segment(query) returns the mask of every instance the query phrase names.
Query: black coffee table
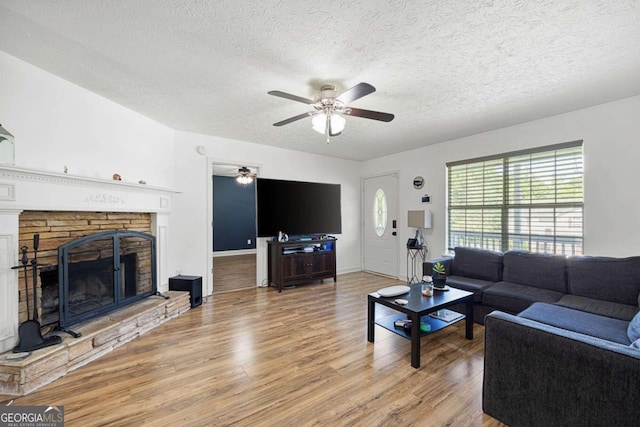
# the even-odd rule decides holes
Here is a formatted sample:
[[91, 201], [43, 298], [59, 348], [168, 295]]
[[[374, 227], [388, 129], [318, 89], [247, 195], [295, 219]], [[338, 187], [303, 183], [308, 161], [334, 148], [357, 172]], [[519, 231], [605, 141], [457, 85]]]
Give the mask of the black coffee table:
[[[367, 338], [369, 342], [374, 342], [374, 328], [376, 324], [392, 332], [411, 340], [411, 365], [415, 368], [420, 368], [420, 340], [421, 336], [432, 334], [436, 331], [465, 319], [466, 323], [466, 339], [473, 340], [473, 293], [462, 290], [451, 288], [447, 291], [434, 291], [432, 298], [421, 295], [421, 283], [409, 285], [411, 290], [405, 294], [389, 298], [382, 297], [376, 292], [368, 294], [368, 325]], [[446, 322], [427, 315], [460, 303], [465, 304], [465, 316], [451, 322]], [[398, 311], [401, 313], [375, 320], [375, 303], [380, 304]], [[394, 323], [396, 319], [408, 319], [412, 321], [412, 326], [409, 333], [402, 328], [395, 328]], [[420, 321], [431, 326], [431, 332], [424, 332], [420, 330]], [[396, 299], [407, 299], [409, 304], [401, 305], [395, 303]]]

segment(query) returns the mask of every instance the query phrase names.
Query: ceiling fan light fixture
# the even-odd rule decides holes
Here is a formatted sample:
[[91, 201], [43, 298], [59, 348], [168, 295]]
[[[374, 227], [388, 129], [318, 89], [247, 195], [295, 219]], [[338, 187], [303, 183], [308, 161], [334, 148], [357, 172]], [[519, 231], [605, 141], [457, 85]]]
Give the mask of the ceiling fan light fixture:
[[326, 115], [323, 113], [321, 113], [314, 116], [313, 115], [312, 122], [312, 129], [317, 132], [323, 134], [325, 133], [326, 121]]
[[[321, 114], [314, 115], [312, 119], [312, 128], [317, 132], [324, 135], [326, 132], [326, 127], [327, 115], [324, 113], [319, 113]], [[345, 128], [346, 120], [341, 116], [337, 114], [331, 114], [331, 129], [333, 134], [337, 134], [342, 132]]]
[[238, 176], [236, 179], [239, 184], [246, 185], [250, 184], [253, 180], [251, 177], [245, 176]]
[[333, 133], [335, 134], [340, 133], [344, 130], [346, 121], [341, 115], [340, 115], [335, 114], [331, 116], [331, 128]]
[[243, 166], [243, 167], [239, 168], [238, 173], [236, 177], [236, 181], [240, 184], [245, 185], [245, 186], [253, 182], [253, 177], [249, 168]]

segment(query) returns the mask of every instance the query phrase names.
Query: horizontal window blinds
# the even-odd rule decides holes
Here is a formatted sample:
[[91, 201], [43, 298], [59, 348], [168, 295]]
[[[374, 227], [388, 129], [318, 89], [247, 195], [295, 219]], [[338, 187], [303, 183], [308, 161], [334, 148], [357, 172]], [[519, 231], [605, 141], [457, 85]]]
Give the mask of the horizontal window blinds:
[[583, 254], [583, 162], [582, 141], [486, 158], [448, 164], [448, 244], [451, 249], [457, 246], [470, 246], [503, 251], [515, 249], [537, 252], [576, 255]]

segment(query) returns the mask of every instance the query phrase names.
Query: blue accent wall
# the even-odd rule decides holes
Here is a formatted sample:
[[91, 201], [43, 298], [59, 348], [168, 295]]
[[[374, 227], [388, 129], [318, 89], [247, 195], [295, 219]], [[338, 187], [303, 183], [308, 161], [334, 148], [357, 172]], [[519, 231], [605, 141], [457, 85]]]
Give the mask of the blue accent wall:
[[[218, 251], [256, 249], [256, 212], [255, 181], [245, 186], [239, 183], [232, 177], [213, 175], [213, 250]], [[246, 244], [249, 239], [252, 244]]]

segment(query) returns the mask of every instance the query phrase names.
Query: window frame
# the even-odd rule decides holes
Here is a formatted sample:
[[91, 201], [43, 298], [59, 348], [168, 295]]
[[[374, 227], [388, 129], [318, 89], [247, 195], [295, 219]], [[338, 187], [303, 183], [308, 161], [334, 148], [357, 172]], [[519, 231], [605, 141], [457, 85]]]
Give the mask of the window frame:
[[[511, 249], [524, 249], [532, 252], [557, 253], [568, 255], [582, 255], [584, 250], [584, 148], [583, 139], [569, 142], [446, 163], [447, 194], [446, 207], [446, 229], [447, 248], [452, 251], [456, 238], [452, 230], [452, 219], [464, 218], [465, 226], [456, 232], [463, 232], [462, 239], [469, 243], [468, 235], [479, 234], [479, 244], [467, 244], [463, 246], [477, 247], [504, 252]], [[528, 183], [528, 202], [515, 203], [513, 197], [523, 197], [520, 193], [516, 194], [516, 185], [510, 186], [511, 178], [520, 179], [528, 173], [529, 177], [543, 172], [544, 159], [540, 164], [534, 163], [536, 154], [544, 158], [553, 156], [553, 170], [551, 175], [547, 170], [546, 178], [552, 177], [552, 200], [542, 201], [532, 197], [534, 181], [530, 179]], [[523, 211], [529, 227], [528, 233], [518, 233], [509, 231], [515, 222], [510, 220], [510, 214], [515, 212], [520, 219]], [[572, 218], [567, 217], [567, 222], [572, 227], [571, 231], [575, 236], [562, 235], [559, 230], [568, 230], [558, 225], [559, 210], [565, 210]], [[552, 233], [543, 239], [541, 234], [532, 232], [534, 222], [544, 224], [543, 220], [552, 222]], [[569, 196], [558, 191], [567, 170], [569, 177], [573, 173], [579, 181], [579, 185], [571, 184], [567, 185]], [[529, 168], [522, 174], [511, 172], [511, 167], [529, 155]], [[480, 219], [480, 231], [472, 231], [467, 223], [468, 213], [475, 214], [474, 221]], [[580, 160], [580, 167], [558, 168], [562, 160], [569, 160], [574, 157]], [[491, 183], [487, 183], [486, 172], [492, 168], [501, 169]], [[482, 173], [480, 185], [468, 179], [475, 173]], [[490, 229], [499, 227], [499, 231], [484, 231], [487, 224]], [[485, 216], [493, 217], [493, 223], [485, 222]], [[580, 195], [573, 200], [557, 201], [564, 197], [571, 198]], [[580, 148], [579, 156], [568, 152]], [[576, 216], [579, 220], [579, 228], [573, 226]], [[493, 234], [492, 240], [485, 240], [485, 235]], [[463, 196], [453, 194], [456, 190], [464, 192]], [[538, 216], [531, 214], [535, 211], [541, 212]], [[514, 247], [516, 239], [521, 247]], [[494, 219], [499, 211], [499, 222]], [[464, 203], [460, 204], [455, 201], [464, 199]], [[543, 215], [543, 210], [547, 210], [547, 216]], [[499, 246], [497, 242], [496, 235], [499, 235]], [[464, 171], [459, 166], [466, 166]], [[539, 243], [543, 243], [542, 251]], [[481, 200], [478, 204], [478, 196]]]

